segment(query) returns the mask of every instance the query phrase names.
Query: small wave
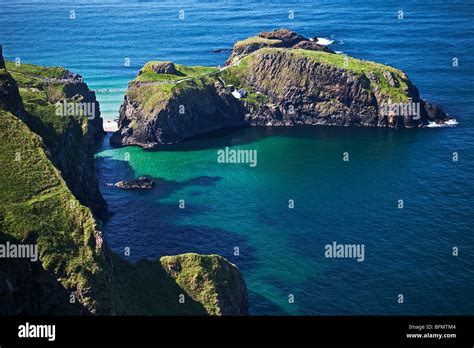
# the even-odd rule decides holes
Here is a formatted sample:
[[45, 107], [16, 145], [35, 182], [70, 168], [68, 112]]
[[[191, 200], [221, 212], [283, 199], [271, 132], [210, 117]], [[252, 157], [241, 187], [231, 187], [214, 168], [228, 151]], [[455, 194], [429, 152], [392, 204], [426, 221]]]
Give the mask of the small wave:
[[343, 51], [336, 51], [338, 50], [334, 51], [336, 54], [343, 54]]
[[335, 41], [330, 39], [324, 38], [319, 38], [318, 36], [318, 39], [317, 44], [325, 46], [327, 46], [333, 43]]
[[426, 126], [430, 128], [449, 127], [454, 127], [458, 125], [459, 123], [458, 121], [454, 119], [450, 119], [442, 123], [428, 122], [430, 123]]

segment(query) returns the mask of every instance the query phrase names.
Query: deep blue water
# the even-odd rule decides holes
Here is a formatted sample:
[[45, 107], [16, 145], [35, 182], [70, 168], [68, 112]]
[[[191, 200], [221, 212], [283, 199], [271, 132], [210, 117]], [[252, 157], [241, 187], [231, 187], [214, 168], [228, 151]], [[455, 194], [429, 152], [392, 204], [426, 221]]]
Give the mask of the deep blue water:
[[[356, 57], [385, 63], [404, 70], [418, 87], [423, 97], [438, 104], [461, 124], [454, 128], [395, 131], [383, 129], [323, 128], [298, 129], [244, 130], [208, 139], [189, 142], [162, 152], [146, 152], [136, 148], [112, 149], [106, 140], [98, 150], [101, 189], [114, 215], [105, 226], [106, 237], [113, 249], [120, 253], [126, 245], [132, 249], [131, 259], [150, 258], [189, 251], [222, 254], [239, 266], [249, 287], [252, 314], [474, 314], [474, 238], [473, 234], [474, 156], [474, 82], [474, 4], [468, 1], [188, 1], [177, 4], [172, 1], [2, 1], [0, 42], [8, 59], [20, 58], [22, 62], [63, 66], [82, 75], [97, 94], [104, 118], [115, 119], [127, 84], [145, 62], [155, 59], [170, 60], [185, 64], [222, 65], [228, 55], [212, 53], [213, 49], [230, 48], [235, 41], [265, 30], [287, 27], [307, 36], [317, 36], [334, 40], [332, 48]], [[258, 150], [258, 167], [216, 164], [216, 150], [226, 146]], [[105, 183], [144, 174], [162, 178], [156, 190], [143, 193], [117, 191], [106, 187]], [[332, 242], [365, 244], [365, 261], [324, 258], [324, 245]], [[177, 209], [179, 199], [186, 199], [186, 210]], [[350, 162], [340, 160], [344, 151], [350, 152]], [[295, 199], [295, 210], [287, 209], [288, 199]], [[452, 162], [452, 152], [459, 152], [459, 161]], [[452, 247], [459, 247], [459, 257], [452, 256]], [[398, 199], [404, 199], [404, 209], [397, 209]], [[288, 303], [288, 294], [295, 294], [295, 303]], [[397, 303], [398, 294], [404, 294], [404, 304]], [[240, 247], [240, 256], [233, 256], [234, 247]], [[179, 20], [179, 10], [184, 10], [185, 20]], [[403, 11], [404, 20], [397, 19], [398, 11]], [[288, 19], [289, 11], [294, 11], [295, 19]], [[71, 9], [75, 11], [75, 20], [69, 18]], [[453, 67], [453, 58], [458, 58], [459, 66]], [[126, 58], [130, 58], [130, 66], [123, 66]]]

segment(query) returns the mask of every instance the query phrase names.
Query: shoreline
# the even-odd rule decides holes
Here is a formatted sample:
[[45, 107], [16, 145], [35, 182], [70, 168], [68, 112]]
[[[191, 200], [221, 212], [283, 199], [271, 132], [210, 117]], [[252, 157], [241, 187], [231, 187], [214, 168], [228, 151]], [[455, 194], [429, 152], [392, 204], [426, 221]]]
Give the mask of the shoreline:
[[104, 118], [103, 123], [103, 128], [105, 132], [112, 132], [112, 133], [117, 131], [118, 129], [118, 124], [116, 121], [110, 120], [105, 120]]

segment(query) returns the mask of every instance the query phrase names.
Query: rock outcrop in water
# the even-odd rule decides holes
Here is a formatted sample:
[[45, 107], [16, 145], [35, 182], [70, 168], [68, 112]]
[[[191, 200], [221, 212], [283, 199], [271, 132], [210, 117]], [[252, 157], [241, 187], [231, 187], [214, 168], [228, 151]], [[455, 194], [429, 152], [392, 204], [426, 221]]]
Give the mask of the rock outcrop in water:
[[[395, 68], [338, 54], [318, 44], [317, 39], [309, 40], [285, 28], [272, 32], [259, 34], [255, 37], [236, 43], [233, 51], [226, 63], [226, 67], [210, 71], [199, 67], [180, 66], [175, 74], [142, 74], [131, 82], [120, 111], [119, 129], [110, 140], [115, 145], [136, 145], [147, 147], [178, 142], [198, 134], [230, 126], [282, 126], [305, 125], [350, 126], [403, 128], [424, 127], [429, 121], [442, 122], [449, 118], [441, 109], [421, 99], [418, 91], [405, 73]], [[243, 89], [247, 94], [237, 99], [232, 93], [235, 89]]]
[[94, 105], [99, 110], [94, 95], [79, 76], [60, 68], [49, 68], [32, 65], [5, 63], [0, 54], [0, 167], [0, 243], [38, 245], [38, 262], [27, 259], [2, 259], [0, 263], [0, 315], [118, 314], [131, 315], [246, 314], [248, 310], [246, 286], [237, 268], [222, 257], [215, 255], [206, 256], [189, 254], [163, 258], [157, 261], [143, 260], [132, 264], [112, 252], [103, 238], [100, 221], [94, 215], [105, 211], [105, 203], [99, 191], [94, 173], [93, 146], [103, 133], [100, 113], [91, 118], [81, 115], [57, 115], [58, 101]]
[[195, 300], [204, 304], [207, 312], [214, 315], [248, 315], [248, 297], [245, 283], [237, 267], [218, 255], [210, 255], [204, 256], [190, 253], [176, 256], [169, 256], [163, 257], [159, 260], [167, 273]]
[[147, 177], [140, 177], [140, 178], [127, 181], [119, 181], [112, 185], [118, 188], [125, 189], [129, 189], [133, 190], [140, 189], [150, 189], [154, 187], [156, 182], [152, 179]]

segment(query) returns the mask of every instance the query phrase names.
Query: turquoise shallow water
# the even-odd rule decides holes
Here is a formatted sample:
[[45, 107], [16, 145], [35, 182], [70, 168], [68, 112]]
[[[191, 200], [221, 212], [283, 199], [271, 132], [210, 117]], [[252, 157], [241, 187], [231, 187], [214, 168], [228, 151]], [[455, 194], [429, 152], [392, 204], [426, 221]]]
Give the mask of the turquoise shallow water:
[[[460, 129], [444, 129], [397, 132], [391, 130], [312, 128], [306, 129], [244, 129], [218, 138], [192, 141], [163, 152], [147, 152], [137, 148], [110, 149], [106, 144], [99, 153], [102, 183], [145, 175], [161, 178], [155, 191], [132, 193], [111, 188], [102, 188], [114, 214], [107, 226], [108, 239], [119, 253], [126, 246], [132, 246], [135, 259], [190, 251], [222, 254], [240, 267], [250, 288], [253, 314], [322, 314], [471, 313], [472, 305], [468, 300], [472, 291], [472, 206], [468, 204], [473, 187], [472, 174], [464, 175], [471, 165], [464, 162], [452, 163], [449, 146], [432, 151], [432, 141]], [[217, 150], [232, 144], [234, 149], [257, 149], [258, 166], [253, 169], [246, 164], [217, 164]], [[365, 244], [365, 261], [324, 258], [324, 246], [333, 242]], [[455, 258], [451, 254], [452, 247], [459, 245], [464, 256]], [[403, 306], [396, 304], [396, 295], [403, 293], [407, 302]], [[296, 304], [288, 304], [288, 294], [295, 294]], [[350, 162], [342, 162], [342, 154], [348, 150]], [[295, 200], [295, 209], [288, 209], [288, 199]], [[404, 199], [404, 209], [397, 209], [398, 199]], [[178, 202], [185, 199], [185, 209], [179, 209]], [[235, 246], [239, 248], [240, 256], [233, 255]]]
[[[407, 72], [424, 97], [439, 104], [461, 124], [456, 128], [395, 131], [382, 129], [331, 128], [244, 129], [195, 140], [157, 152], [148, 152], [132, 147], [116, 149], [109, 146], [107, 137], [97, 150], [97, 160], [101, 189], [114, 216], [104, 225], [107, 241], [116, 252], [130, 246], [132, 260], [185, 252], [220, 253], [238, 265], [248, 285], [252, 314], [474, 314], [474, 262], [473, 211], [474, 177], [473, 86], [474, 66], [473, 3], [466, 1], [240, 1], [190, 1], [177, 4], [171, 1], [14, 1], [2, 3], [0, 40], [7, 58], [47, 65], [62, 65], [83, 75], [90, 87], [96, 91], [104, 118], [115, 119], [128, 82], [145, 62], [154, 59], [164, 59], [186, 64], [220, 65], [227, 55], [211, 53], [213, 49], [230, 47], [235, 40], [278, 27], [288, 27], [308, 36], [320, 36], [334, 40], [332, 48], [354, 56], [390, 64]], [[332, 242], [365, 244], [365, 261], [324, 258], [324, 245]], [[256, 168], [241, 164], [217, 164], [217, 150], [225, 148], [257, 150], [258, 164]], [[105, 184], [146, 174], [159, 178], [156, 190], [146, 192], [119, 191]], [[349, 152], [350, 162], [342, 162], [342, 152]], [[459, 257], [451, 256], [453, 246], [459, 247]], [[186, 209], [178, 209], [179, 199], [185, 199]], [[397, 294], [404, 294], [404, 304], [397, 304]], [[452, 162], [452, 152], [459, 152], [459, 161]], [[295, 209], [288, 209], [288, 199], [295, 200]], [[178, 20], [179, 11], [184, 9], [186, 20]], [[69, 20], [70, 10], [76, 10], [76, 20]], [[404, 199], [404, 209], [397, 209], [398, 199]], [[452, 67], [453, 56], [459, 59], [459, 67]], [[404, 20], [396, 19], [399, 10], [404, 11]], [[294, 294], [295, 303], [288, 303], [288, 294]], [[288, 11], [294, 11], [295, 19], [288, 20]], [[131, 66], [124, 66], [124, 58], [130, 58]], [[235, 246], [239, 248], [240, 256], [233, 256]]]

